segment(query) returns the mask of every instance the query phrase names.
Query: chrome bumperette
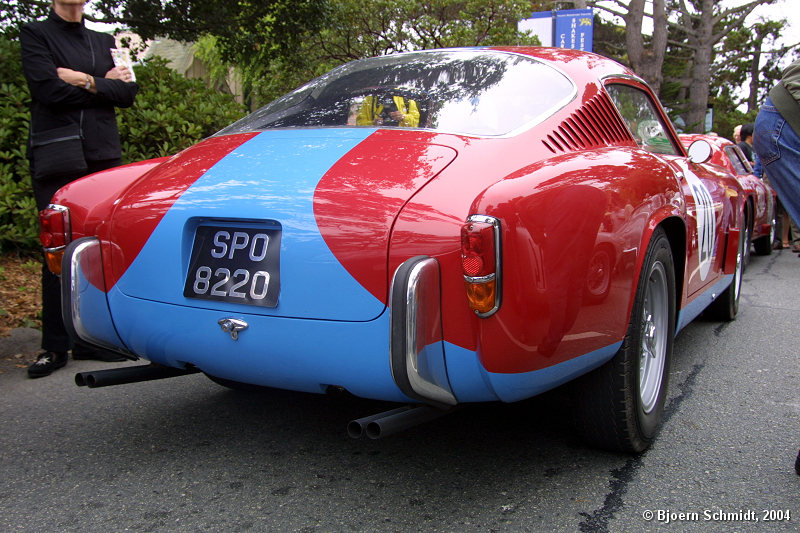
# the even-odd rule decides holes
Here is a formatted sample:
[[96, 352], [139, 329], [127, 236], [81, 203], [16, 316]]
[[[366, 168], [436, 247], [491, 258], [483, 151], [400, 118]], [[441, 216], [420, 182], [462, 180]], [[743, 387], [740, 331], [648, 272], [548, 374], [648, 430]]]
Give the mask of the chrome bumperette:
[[390, 360], [393, 379], [400, 389], [411, 398], [435, 405], [456, 405], [458, 401], [453, 394], [447, 377], [441, 328], [441, 295], [438, 263], [434, 258], [419, 256], [407, 260], [396, 270], [392, 283], [390, 313], [391, 335]]
[[93, 346], [124, 354], [136, 360], [136, 356], [129, 351], [118, 335], [112, 319], [105, 292], [91, 285], [87, 272], [92, 271], [102, 274], [102, 259], [99, 240], [94, 237], [85, 237], [72, 242], [67, 246], [62, 263], [62, 315], [67, 332], [74, 338], [79, 339]]

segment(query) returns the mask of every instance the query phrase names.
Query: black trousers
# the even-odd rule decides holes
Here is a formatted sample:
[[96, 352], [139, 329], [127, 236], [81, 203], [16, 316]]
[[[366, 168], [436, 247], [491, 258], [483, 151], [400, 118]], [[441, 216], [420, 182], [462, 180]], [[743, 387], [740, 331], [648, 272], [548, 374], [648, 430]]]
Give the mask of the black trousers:
[[[42, 349], [46, 351], [59, 352], [65, 352], [72, 348], [73, 344], [65, 329], [61, 311], [61, 296], [60, 277], [50, 272], [45, 263], [42, 269]], [[33, 180], [33, 190], [38, 211], [43, 210], [49, 205], [54, 194], [60, 188], [84, 175], [115, 167], [121, 165], [121, 159], [116, 159], [96, 161], [87, 161], [88, 171], [79, 175], [68, 176], [51, 180]]]

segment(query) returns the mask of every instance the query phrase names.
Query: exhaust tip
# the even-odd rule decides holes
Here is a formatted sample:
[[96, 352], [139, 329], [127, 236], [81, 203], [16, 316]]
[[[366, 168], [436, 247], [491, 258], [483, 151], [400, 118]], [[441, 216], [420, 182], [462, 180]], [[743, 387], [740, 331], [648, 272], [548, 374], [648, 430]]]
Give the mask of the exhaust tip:
[[373, 421], [368, 424], [365, 431], [367, 438], [375, 440], [381, 437], [382, 430], [380, 422]]
[[96, 385], [96, 379], [93, 372], [82, 372], [75, 375], [75, 382], [77, 386], [85, 386], [89, 388], [94, 388]]
[[353, 420], [348, 423], [347, 428], [347, 432], [350, 437], [354, 439], [358, 439], [364, 436], [365, 431], [365, 427], [357, 420]]

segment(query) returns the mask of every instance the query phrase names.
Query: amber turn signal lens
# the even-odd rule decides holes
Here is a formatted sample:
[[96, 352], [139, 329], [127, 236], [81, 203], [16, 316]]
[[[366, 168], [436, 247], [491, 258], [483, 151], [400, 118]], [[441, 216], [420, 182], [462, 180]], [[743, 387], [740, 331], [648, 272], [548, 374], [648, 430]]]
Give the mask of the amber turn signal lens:
[[57, 250], [45, 250], [44, 254], [46, 262], [48, 268], [53, 274], [60, 275], [61, 273], [62, 260], [64, 255], [64, 249], [62, 248]]
[[496, 304], [496, 290], [497, 284], [495, 280], [478, 283], [465, 282], [468, 301], [471, 309], [479, 313], [487, 313], [493, 310]]

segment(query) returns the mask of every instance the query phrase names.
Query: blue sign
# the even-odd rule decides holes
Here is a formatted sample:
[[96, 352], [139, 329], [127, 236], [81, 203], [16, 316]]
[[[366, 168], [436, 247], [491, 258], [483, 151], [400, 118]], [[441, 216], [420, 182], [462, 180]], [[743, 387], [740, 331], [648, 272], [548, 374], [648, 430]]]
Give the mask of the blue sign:
[[553, 45], [557, 47], [575, 49], [592, 52], [593, 28], [593, 23], [592, 8], [588, 9], [577, 9], [571, 10], [555, 11], [554, 23], [555, 27], [553, 38]]
[[592, 52], [593, 28], [593, 12], [592, 8], [571, 10], [536, 12], [528, 19], [521, 20], [517, 26], [520, 31], [528, 30], [539, 37], [542, 46], [550, 46], [588, 51]]

